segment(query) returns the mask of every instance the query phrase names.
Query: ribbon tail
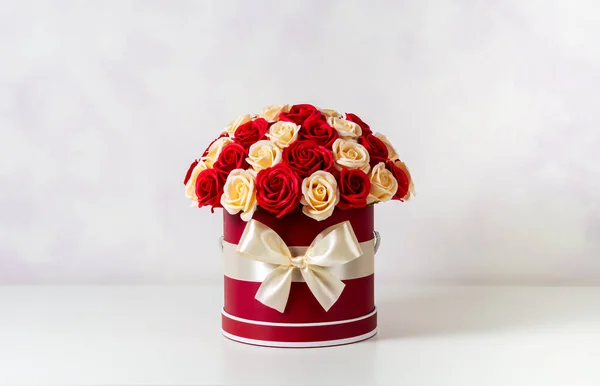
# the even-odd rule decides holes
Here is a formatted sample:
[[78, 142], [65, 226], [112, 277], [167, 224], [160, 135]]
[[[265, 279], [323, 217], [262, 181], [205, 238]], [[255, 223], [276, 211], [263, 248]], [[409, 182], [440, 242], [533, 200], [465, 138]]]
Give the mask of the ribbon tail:
[[269, 273], [260, 286], [255, 296], [256, 299], [265, 305], [282, 313], [284, 312], [289, 296], [292, 279], [293, 267], [281, 265]]
[[322, 267], [316, 266], [310, 266], [301, 270], [302, 275], [309, 288], [324, 310], [327, 311], [332, 307], [339, 298], [345, 287], [345, 284], [339, 279]]

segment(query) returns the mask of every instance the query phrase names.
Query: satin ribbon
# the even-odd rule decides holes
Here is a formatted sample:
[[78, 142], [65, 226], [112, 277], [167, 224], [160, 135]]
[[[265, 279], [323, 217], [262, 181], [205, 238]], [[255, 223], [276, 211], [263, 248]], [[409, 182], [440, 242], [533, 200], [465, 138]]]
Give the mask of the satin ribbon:
[[[273, 269], [277, 268], [278, 264], [270, 264], [253, 260], [242, 255], [236, 251], [238, 245], [222, 241], [223, 263], [222, 267], [224, 275], [236, 280], [248, 281], [261, 283]], [[374, 274], [374, 249], [375, 239], [359, 243], [363, 254], [359, 257], [345, 264], [331, 267], [326, 267], [325, 269], [342, 281], [350, 280], [360, 278]], [[304, 255], [309, 247], [307, 246], [301, 247], [297, 246], [288, 246], [292, 256]], [[299, 270], [294, 270], [292, 274], [292, 283], [297, 282], [305, 283], [304, 278]]]
[[255, 296], [258, 301], [271, 308], [283, 313], [289, 297], [293, 271], [298, 270], [311, 291], [323, 308], [328, 311], [339, 298], [345, 286], [341, 280], [324, 268], [343, 265], [361, 256], [363, 253], [350, 223], [346, 221], [327, 228], [316, 237], [303, 255], [293, 256], [288, 247], [277, 233], [265, 225], [255, 220], [250, 220], [246, 226], [240, 240], [236, 251], [243, 256], [261, 262], [278, 265], [264, 279]]

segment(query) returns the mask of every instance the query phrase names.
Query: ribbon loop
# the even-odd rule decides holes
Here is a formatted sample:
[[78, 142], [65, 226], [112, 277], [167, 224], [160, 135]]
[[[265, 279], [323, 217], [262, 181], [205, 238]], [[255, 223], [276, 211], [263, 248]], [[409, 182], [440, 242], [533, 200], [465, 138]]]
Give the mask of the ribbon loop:
[[250, 220], [246, 226], [236, 250], [245, 257], [261, 262], [279, 265], [266, 276], [256, 294], [255, 298], [265, 305], [283, 313], [288, 300], [291, 287], [293, 270], [298, 268], [310, 290], [324, 309], [328, 311], [339, 298], [345, 286], [341, 280], [324, 268], [345, 264], [359, 257], [363, 254], [358, 241], [350, 223], [346, 221], [329, 227], [318, 235], [303, 256], [292, 256], [289, 248], [277, 233], [265, 225], [255, 220]]

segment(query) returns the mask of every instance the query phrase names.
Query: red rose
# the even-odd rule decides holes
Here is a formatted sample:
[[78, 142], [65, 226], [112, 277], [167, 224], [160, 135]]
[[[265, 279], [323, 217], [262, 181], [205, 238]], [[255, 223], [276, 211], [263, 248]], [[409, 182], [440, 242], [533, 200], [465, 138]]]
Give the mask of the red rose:
[[265, 139], [265, 135], [269, 127], [269, 123], [265, 119], [261, 118], [256, 119], [245, 123], [239, 126], [236, 130], [234, 134], [234, 141], [242, 145], [246, 149], [259, 140]]
[[333, 143], [339, 136], [336, 130], [328, 124], [325, 118], [321, 112], [317, 111], [304, 121], [298, 133], [301, 140], [302, 139], [313, 140], [318, 144], [331, 149]]
[[184, 185], [187, 185], [188, 182], [191, 177], [191, 176], [193, 170], [197, 165], [199, 161], [198, 160], [194, 160], [191, 164], [185, 176], [184, 181]]
[[366, 148], [369, 153], [370, 157], [370, 165], [374, 166], [380, 162], [387, 162], [389, 153], [387, 147], [383, 141], [371, 134], [364, 134], [358, 138], [358, 142]]
[[234, 142], [224, 146], [216, 161], [212, 167], [218, 171], [225, 173], [226, 177], [233, 169], [246, 169], [250, 166], [246, 163], [247, 152], [241, 144]]
[[210, 148], [213, 144], [215, 142], [219, 139], [225, 137], [229, 136], [228, 135], [227, 133], [221, 133], [221, 135], [217, 138], [212, 141], [203, 153], [202, 156], [203, 157], [204, 157], [209, 154], [208, 153]]
[[346, 113], [345, 115], [346, 115], [345, 119], [349, 121], [353, 122], [357, 124], [361, 127], [363, 135], [364, 134], [372, 134], [372, 132], [368, 124], [367, 124], [354, 114], [350, 113]]
[[222, 207], [220, 201], [226, 177], [227, 176], [214, 169], [206, 169], [199, 173], [196, 182], [196, 195], [198, 199], [198, 207], [211, 205], [211, 211], [214, 212], [214, 208]]
[[299, 104], [297, 105], [293, 105], [287, 113], [285, 112], [280, 113], [279, 120], [293, 122], [301, 126], [307, 118], [316, 112], [320, 113], [315, 106], [308, 104]]
[[301, 192], [301, 181], [288, 164], [279, 163], [269, 168], [261, 170], [257, 175], [255, 183], [256, 183], [257, 193], [256, 197], [258, 206], [274, 214], [278, 218], [294, 210], [299, 203]]
[[369, 176], [360, 169], [344, 169], [339, 170], [338, 185], [340, 193], [340, 201], [337, 206], [341, 209], [360, 208], [367, 206], [367, 198], [370, 192], [371, 184]]
[[296, 173], [302, 179], [306, 178], [316, 171], [321, 170], [331, 172], [334, 170], [334, 164], [333, 155], [331, 151], [311, 140], [297, 140], [283, 150], [282, 161], [287, 163]]
[[[398, 188], [396, 193], [392, 199], [397, 200], [403, 201], [409, 198], [410, 194], [409, 194], [411, 182], [411, 178], [409, 174], [407, 168], [406, 170], [400, 167], [390, 160], [386, 161], [386, 167], [392, 174], [398, 182]], [[398, 160], [396, 161], [405, 168], [404, 164]]]

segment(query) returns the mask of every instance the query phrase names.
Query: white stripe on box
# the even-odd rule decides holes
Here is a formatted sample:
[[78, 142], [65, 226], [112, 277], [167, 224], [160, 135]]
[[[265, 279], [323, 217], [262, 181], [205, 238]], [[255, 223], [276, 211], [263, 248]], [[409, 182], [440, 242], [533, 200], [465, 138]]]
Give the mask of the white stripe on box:
[[228, 318], [242, 323], [258, 325], [264, 326], [279, 327], [314, 327], [325, 326], [338, 325], [356, 322], [369, 318], [377, 313], [377, 309], [375, 308], [371, 313], [355, 318], [336, 321], [324, 322], [298, 323], [289, 323], [271, 322], [252, 320], [239, 317], [232, 315], [228, 313], [222, 308], [222, 315]]
[[310, 342], [283, 342], [259, 340], [241, 337], [228, 333], [222, 329], [222, 334], [229, 339], [243, 343], [261, 346], [288, 348], [311, 348], [333, 346], [343, 345], [357, 342], [371, 338], [377, 333], [377, 327], [375, 329], [365, 334], [353, 337], [335, 340]]

